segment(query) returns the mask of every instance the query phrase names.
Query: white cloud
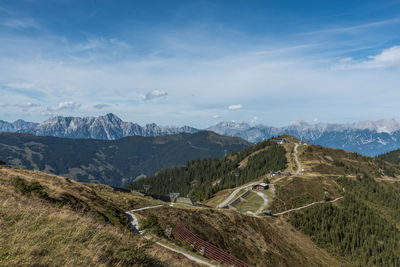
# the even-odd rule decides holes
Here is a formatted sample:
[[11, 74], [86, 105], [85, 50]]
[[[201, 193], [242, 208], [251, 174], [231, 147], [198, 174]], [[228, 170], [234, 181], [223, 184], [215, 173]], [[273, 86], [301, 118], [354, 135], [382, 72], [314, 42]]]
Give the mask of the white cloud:
[[400, 66], [400, 46], [394, 46], [383, 50], [380, 54], [368, 56], [368, 60], [358, 61], [352, 58], [348, 57], [340, 59], [339, 64], [334, 66], [334, 69], [363, 69], [384, 68]]
[[57, 105], [58, 106], [48, 107], [49, 112], [50, 111], [59, 111], [64, 110], [75, 111], [81, 107], [81, 104], [76, 103], [72, 102], [62, 102]]
[[93, 108], [100, 109], [108, 108], [112, 106], [108, 104], [95, 104], [97, 105], [93, 105]]
[[156, 99], [164, 97], [165, 97], [169, 94], [166, 91], [162, 90], [155, 90], [151, 92], [150, 92], [145, 95], [143, 95], [141, 96], [143, 100], [147, 101]]
[[243, 106], [240, 104], [236, 105], [230, 105], [228, 108], [228, 110], [233, 111], [241, 109]]
[[374, 56], [370, 56], [371, 61], [366, 61], [361, 64], [363, 64], [367, 67], [388, 67], [398, 65], [400, 65], [400, 46], [394, 46], [392, 47], [384, 50], [379, 54]]
[[219, 115], [213, 115], [212, 118], [216, 119], [222, 117]]

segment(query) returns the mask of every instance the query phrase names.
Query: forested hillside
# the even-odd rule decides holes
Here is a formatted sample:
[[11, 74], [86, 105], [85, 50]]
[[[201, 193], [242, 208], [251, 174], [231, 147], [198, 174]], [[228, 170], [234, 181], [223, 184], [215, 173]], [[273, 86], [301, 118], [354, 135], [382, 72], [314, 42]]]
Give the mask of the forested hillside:
[[377, 156], [376, 158], [390, 162], [394, 163], [395, 164], [399, 164], [400, 162], [400, 150], [396, 150]]
[[[178, 192], [184, 196], [188, 195], [195, 200], [204, 200], [210, 198], [217, 192], [224, 189], [234, 187], [245, 183], [251, 181], [272, 171], [276, 171], [285, 169], [287, 162], [286, 155], [286, 150], [275, 142], [268, 140], [259, 143], [251, 148], [243, 150], [237, 153], [233, 153], [221, 159], [205, 159], [192, 161], [188, 163], [183, 167], [174, 168], [162, 170], [154, 176], [136, 181], [129, 186], [131, 189], [141, 190], [144, 184], [151, 186], [149, 193], [162, 194], [168, 195], [171, 192]], [[239, 164], [246, 159], [246, 164], [241, 165]]]
[[303, 212], [293, 214], [290, 218], [290, 222], [298, 229], [302, 230], [305, 234], [310, 235], [312, 239], [317, 245], [327, 249], [331, 253], [355, 264], [358, 266], [400, 266], [400, 250], [399, 246], [400, 234], [398, 224], [400, 217], [399, 213], [400, 205], [400, 182], [388, 184], [383, 182], [380, 183], [367, 176], [362, 177], [358, 176], [356, 180], [345, 178], [341, 178], [336, 181], [345, 189], [344, 200], [338, 205], [329, 204], [310, 207]]
[[249, 143], [239, 138], [221, 136], [211, 132], [200, 132], [193, 134], [183, 134], [155, 137], [143, 137], [137, 136], [124, 138], [117, 140], [69, 139], [65, 138], [45, 137], [11, 133], [0, 133], [0, 159], [4, 161], [11, 166], [48, 172], [69, 177], [81, 182], [94, 183], [101, 183], [116, 186], [123, 186], [128, 184], [140, 175], [151, 176], [161, 169], [169, 167], [182, 166], [188, 161], [198, 159], [223, 157], [225, 152], [239, 151], [248, 147]]

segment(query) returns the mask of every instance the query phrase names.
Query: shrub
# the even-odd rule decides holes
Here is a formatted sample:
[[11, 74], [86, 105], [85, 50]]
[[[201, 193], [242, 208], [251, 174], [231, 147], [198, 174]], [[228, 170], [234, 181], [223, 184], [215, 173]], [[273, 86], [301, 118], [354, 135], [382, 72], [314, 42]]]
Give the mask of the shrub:
[[39, 197], [45, 199], [49, 199], [48, 193], [46, 192], [44, 188], [38, 181], [34, 181], [29, 184], [23, 179], [19, 177], [15, 179], [14, 185], [17, 190], [18, 191], [23, 194], [33, 193], [37, 195]]
[[153, 233], [159, 236], [162, 236], [163, 234], [163, 230], [160, 225], [158, 219], [158, 217], [153, 214], [151, 214], [145, 218], [142, 223], [142, 226], [140, 226], [144, 229], [147, 229], [151, 231]]

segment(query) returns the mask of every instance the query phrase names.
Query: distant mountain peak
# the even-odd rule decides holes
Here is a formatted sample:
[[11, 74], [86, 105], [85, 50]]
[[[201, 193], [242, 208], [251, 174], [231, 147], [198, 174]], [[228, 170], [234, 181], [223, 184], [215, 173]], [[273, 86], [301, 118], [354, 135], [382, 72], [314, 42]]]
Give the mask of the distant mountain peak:
[[28, 133], [41, 136], [52, 136], [85, 139], [95, 139], [112, 140], [119, 139], [126, 136], [158, 136], [170, 134], [185, 133], [193, 133], [199, 131], [196, 129], [188, 126], [182, 127], [161, 127], [154, 123], [148, 124], [143, 127], [135, 123], [124, 121], [112, 112], [104, 115], [96, 117], [74, 117], [54, 116], [39, 124], [30, 124], [32, 125], [18, 127], [5, 122], [4, 123], [0, 122], [0, 131], [6, 131]]
[[354, 128], [359, 129], [365, 129], [378, 132], [379, 133], [389, 133], [389, 134], [400, 130], [400, 125], [396, 120], [392, 118], [393, 119], [389, 119], [369, 120], [363, 121], [352, 124]]
[[215, 127], [217, 128], [220, 127], [225, 127], [235, 129], [246, 129], [250, 128], [250, 125], [244, 122], [228, 121], [223, 121], [208, 128], [206, 129], [211, 129]]
[[290, 123], [289, 127], [290, 126], [294, 126], [303, 127], [307, 127], [311, 125], [305, 121], [301, 120], [297, 120], [297, 121]]

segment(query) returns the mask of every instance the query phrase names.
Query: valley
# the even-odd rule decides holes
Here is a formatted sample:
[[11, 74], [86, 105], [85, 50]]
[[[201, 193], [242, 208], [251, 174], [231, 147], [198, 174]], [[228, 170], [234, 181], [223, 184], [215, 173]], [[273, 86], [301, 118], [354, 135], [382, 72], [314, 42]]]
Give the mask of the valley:
[[154, 137], [133, 136], [115, 140], [71, 139], [67, 138], [45, 137], [13, 133], [0, 133], [0, 158], [7, 162], [10, 166], [42, 171], [67, 177], [81, 182], [106, 184], [118, 187], [123, 187], [136, 179], [152, 175], [162, 169], [184, 165], [188, 160], [221, 157], [225, 152], [238, 151], [251, 145], [240, 138], [224, 137], [211, 132], [199, 132], [194, 134], [182, 134]]

